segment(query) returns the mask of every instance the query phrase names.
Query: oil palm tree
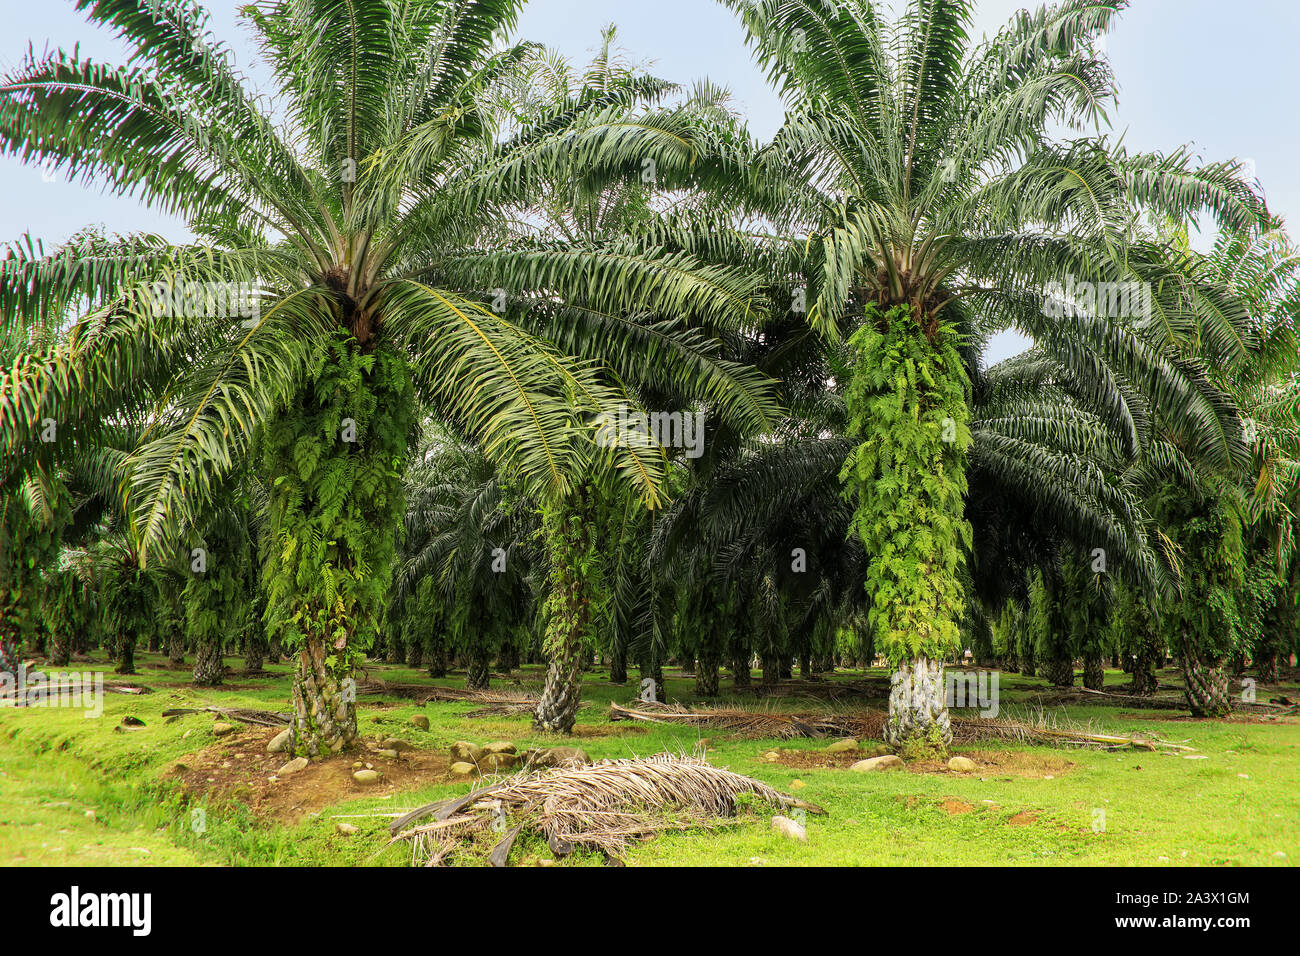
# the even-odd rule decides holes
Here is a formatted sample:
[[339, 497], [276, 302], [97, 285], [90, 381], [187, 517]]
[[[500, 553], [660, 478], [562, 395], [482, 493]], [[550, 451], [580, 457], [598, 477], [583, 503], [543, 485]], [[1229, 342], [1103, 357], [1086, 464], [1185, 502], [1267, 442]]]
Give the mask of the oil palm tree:
[[[115, 30], [132, 50], [127, 65], [113, 69], [61, 51], [29, 62], [0, 82], [0, 148], [183, 216], [197, 240], [179, 245], [157, 237], [82, 237], [50, 253], [30, 237], [11, 246], [0, 273], [0, 309], [32, 325], [78, 316], [56, 346], [24, 352], [0, 374], [0, 471], [5, 477], [89, 439], [122, 407], [150, 395], [153, 425], [133, 455], [122, 488], [141, 562], [171, 549], [179, 528], [195, 525], [224, 476], [247, 463], [258, 435], [257, 465], [268, 488], [269, 549], [263, 572], [271, 636], [296, 649], [296, 746], [307, 753], [341, 749], [355, 737], [355, 706], [347, 684], [354, 661], [372, 637], [391, 577], [406, 449], [417, 395], [538, 496], [562, 497], [594, 457], [605, 456], [648, 503], [657, 501], [662, 459], [648, 448], [595, 449], [586, 424], [621, 398], [586, 362], [571, 361], [492, 307], [499, 293], [580, 294], [589, 307], [616, 312], [748, 314], [746, 280], [642, 244], [510, 250], [511, 220], [536, 204], [550, 182], [573, 175], [630, 177], [650, 162], [667, 177], [688, 168], [702, 148], [697, 120], [679, 109], [627, 117], [628, 93], [619, 91], [506, 128], [498, 93], [532, 48], [494, 43], [514, 22], [523, 1], [287, 0], [243, 8], [277, 84], [274, 104], [254, 95], [226, 48], [210, 36], [201, 9], [182, 1], [78, 0], [90, 20]], [[41, 442], [39, 425], [57, 422], [57, 441]]]
[[[786, 122], [738, 185], [805, 254], [809, 324], [831, 340], [848, 339], [857, 356], [848, 390], [851, 433], [860, 444], [845, 465], [844, 479], [858, 502], [854, 526], [871, 558], [867, 579], [876, 644], [897, 668], [886, 738], [899, 749], [943, 748], [950, 741], [941, 662], [957, 648], [956, 619], [962, 607], [961, 564], [972, 537], [966, 507], [972, 474], [971, 394], [982, 345], [996, 332], [1013, 326], [1029, 336], [1090, 395], [1104, 425], [1133, 456], [1145, 441], [1145, 423], [1119, 384], [1131, 383], [1151, 405], [1181, 420], [1193, 445], [1223, 462], [1242, 451], [1231, 411], [1202, 377], [1169, 355], [1169, 342], [1197, 333], [1231, 355], [1241, 309], [1218, 289], [1187, 282], [1166, 248], [1134, 242], [1132, 225], [1142, 209], [1183, 219], [1205, 208], [1233, 227], [1258, 222], [1264, 209], [1233, 163], [1195, 165], [1186, 149], [1167, 155], [1134, 154], [1096, 135], [1061, 142], [1050, 134], [1055, 124], [1081, 132], [1102, 127], [1115, 90], [1110, 70], [1096, 43], [1124, 3], [1071, 0], [1018, 15], [992, 39], [976, 45], [970, 38], [972, 3], [961, 0], [912, 0], [896, 22], [865, 0], [726, 0], [739, 13], [757, 57], [787, 102]], [[1056, 460], [1042, 484], [1033, 458], [1020, 455], [1034, 429], [1066, 427], [1056, 421], [987, 421], [982, 464], [997, 473], [1002, 486], [1050, 509], [1067, 488], [1075, 499], [1106, 482], [1079, 462]], [[1077, 302], [1078, 283], [1135, 283], [1154, 294], [1150, 313], [1116, 315]], [[1149, 335], [1136, 335], [1134, 323], [1150, 323]]]

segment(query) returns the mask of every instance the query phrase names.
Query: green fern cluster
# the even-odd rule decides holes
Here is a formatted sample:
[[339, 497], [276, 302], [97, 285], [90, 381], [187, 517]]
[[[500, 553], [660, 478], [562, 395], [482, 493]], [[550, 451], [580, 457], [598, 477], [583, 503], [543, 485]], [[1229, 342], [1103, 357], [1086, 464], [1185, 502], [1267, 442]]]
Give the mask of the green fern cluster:
[[328, 648], [327, 665], [339, 679], [348, 675], [360, 654], [372, 644], [391, 580], [396, 548], [395, 530], [404, 512], [403, 477], [413, 413], [412, 388], [404, 360], [384, 346], [365, 353], [347, 333], [336, 332], [311, 380], [285, 413], [267, 426], [264, 442], [264, 467], [269, 489], [268, 513], [269, 547], [262, 577], [267, 592], [267, 630], [292, 651], [314, 638]]
[[866, 588], [871, 600], [868, 619], [877, 647], [894, 665], [918, 655], [940, 660], [960, 646], [958, 620], [965, 602], [960, 577], [962, 562], [971, 545], [971, 529], [964, 517], [966, 452], [969, 445], [967, 381], [953, 327], [939, 323], [928, 336], [907, 307], [897, 306], [884, 313], [870, 307], [866, 322], [850, 339], [858, 357], [846, 392], [850, 435], [862, 441], [844, 463], [841, 477], [856, 506], [849, 531], [861, 537], [869, 560]]

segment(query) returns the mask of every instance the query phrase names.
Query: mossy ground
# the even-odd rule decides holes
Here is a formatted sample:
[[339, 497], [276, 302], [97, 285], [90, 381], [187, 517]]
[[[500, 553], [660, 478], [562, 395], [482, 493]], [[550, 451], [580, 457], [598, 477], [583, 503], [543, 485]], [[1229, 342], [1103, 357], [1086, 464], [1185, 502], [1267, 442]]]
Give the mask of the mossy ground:
[[[1152, 734], [1196, 748], [1197, 760], [1146, 751], [1101, 752], [994, 743], [956, 749], [981, 765], [975, 774], [952, 774], [940, 763], [912, 764], [902, 771], [850, 773], [848, 758], [828, 758], [825, 740], [744, 740], [711, 730], [609, 722], [608, 703], [632, 701], [636, 686], [610, 686], [599, 671], [589, 673], [574, 742], [596, 759], [705, 748], [711, 762], [760, 779], [826, 808], [827, 816], [808, 816], [808, 842], [793, 842], [770, 831], [766, 810], [747, 808], [731, 826], [665, 835], [630, 852], [628, 865], [1014, 865], [1293, 865], [1300, 857], [1300, 719], [1237, 718], [1227, 721], [1191, 720], [1182, 712], [1074, 705], [1051, 709], [1055, 719], [1111, 732]], [[78, 709], [0, 708], [0, 864], [143, 865], [399, 865], [407, 861], [402, 848], [383, 849], [393, 813], [466, 790], [471, 784], [447, 779], [440, 761], [415, 762], [384, 789], [337, 793], [338, 802], [271, 814], [254, 809], [244, 793], [217, 797], [177, 773], [176, 762], [226, 746], [251, 758], [267, 731], [241, 727], [235, 739], [213, 737], [211, 714], [163, 719], [166, 709], [214, 705], [287, 711], [289, 667], [273, 664], [270, 677], [243, 677], [237, 658], [225, 688], [194, 688], [186, 670], [170, 670], [160, 655], [139, 654], [137, 682], [155, 691], [144, 696], [106, 695], [103, 717], [87, 720]], [[366, 736], [400, 736], [422, 751], [441, 756], [453, 740], [511, 739], [522, 747], [559, 743], [559, 739], [533, 733], [528, 717], [467, 718], [476, 704], [417, 704], [404, 698], [365, 696], [360, 702], [360, 727]], [[1045, 681], [1004, 674], [1000, 683], [1003, 712], [1031, 707], [1049, 692]], [[668, 698], [693, 702], [694, 681], [668, 670]], [[371, 675], [394, 681], [428, 681], [419, 671], [370, 664]], [[549, 861], [544, 842], [521, 842], [511, 862]], [[1279, 693], [1300, 700], [1300, 687], [1293, 681], [1260, 690], [1261, 701]], [[777, 700], [763, 706], [805, 711], [827, 707], [816, 702]], [[539, 667], [517, 673], [525, 688], [535, 689], [543, 677]], [[126, 715], [145, 721], [142, 730], [117, 731]], [[349, 837], [336, 831], [340, 818], [361, 829]], [[431, 721], [427, 732], [409, 724], [417, 712]], [[1107, 686], [1118, 688], [1128, 677], [1111, 670]], [[580, 854], [565, 864], [599, 862]], [[110, 665], [88, 665], [112, 678]], [[463, 686], [456, 677], [435, 683]]]

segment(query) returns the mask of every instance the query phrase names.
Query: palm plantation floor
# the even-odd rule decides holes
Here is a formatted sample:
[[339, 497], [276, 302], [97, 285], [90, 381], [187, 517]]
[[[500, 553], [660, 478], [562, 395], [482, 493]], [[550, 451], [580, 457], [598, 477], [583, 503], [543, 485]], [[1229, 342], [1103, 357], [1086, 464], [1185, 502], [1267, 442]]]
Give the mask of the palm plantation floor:
[[[211, 713], [164, 719], [164, 709], [211, 706], [286, 711], [289, 667], [272, 664], [265, 677], [246, 677], [233, 657], [227, 686], [211, 690], [191, 686], [188, 670], [170, 670], [163, 655], [140, 654], [135, 682], [154, 691], [144, 696], [106, 694], [103, 717], [90, 719], [71, 709], [0, 709], [0, 865], [404, 865], [409, 859], [403, 847], [384, 849], [389, 822], [398, 811], [467, 792], [472, 783], [448, 779], [447, 747], [454, 741], [512, 740], [521, 748], [569, 742], [598, 759], [705, 750], [709, 760], [822, 806], [829, 814], [807, 817], [807, 843], [796, 843], [771, 831], [766, 810], [746, 808], [733, 826], [667, 835], [632, 850], [628, 865], [1294, 865], [1300, 857], [1300, 718], [1252, 715], [1219, 722], [1191, 720], [1182, 711], [1137, 710], [1109, 705], [1046, 705], [1050, 718], [1107, 732], [1148, 734], [1194, 747], [1196, 758], [1146, 751], [1111, 752], [993, 743], [957, 749], [980, 765], [975, 774], [954, 774], [938, 763], [864, 775], [846, 769], [854, 758], [825, 754], [828, 740], [749, 740], [706, 729], [609, 721], [608, 703], [631, 703], [636, 683], [616, 688], [590, 672], [574, 740], [535, 735], [527, 716], [469, 718], [476, 703], [415, 703], [394, 696], [362, 696], [359, 725], [369, 740], [398, 736], [414, 747], [395, 761], [367, 751], [341, 756], [271, 782], [285, 756], [265, 753], [274, 729], [240, 724], [229, 734], [214, 736]], [[1052, 696], [1043, 680], [1002, 675], [1002, 715], [1023, 716]], [[371, 664], [368, 675], [391, 681], [463, 687], [463, 678], [434, 681], [410, 668]], [[352, 781], [351, 768], [358, 759], [384, 772], [380, 785], [365, 789]], [[668, 671], [668, 697], [693, 703], [694, 680]], [[552, 862], [543, 842], [520, 844], [513, 863]], [[1279, 694], [1300, 700], [1300, 688], [1293, 678], [1258, 691], [1261, 702]], [[829, 705], [783, 698], [760, 706], [809, 712]], [[522, 689], [538, 690], [543, 674], [535, 667], [514, 674]], [[1121, 690], [1128, 675], [1111, 670], [1106, 687]], [[576, 854], [564, 864], [600, 864], [597, 856]], [[415, 713], [429, 717], [427, 732], [410, 724]], [[145, 723], [134, 730], [120, 726], [127, 715]], [[338, 831], [341, 821], [359, 828], [349, 836]], [[1163, 684], [1177, 681], [1174, 671], [1162, 671]], [[861, 680], [862, 671], [836, 677]]]

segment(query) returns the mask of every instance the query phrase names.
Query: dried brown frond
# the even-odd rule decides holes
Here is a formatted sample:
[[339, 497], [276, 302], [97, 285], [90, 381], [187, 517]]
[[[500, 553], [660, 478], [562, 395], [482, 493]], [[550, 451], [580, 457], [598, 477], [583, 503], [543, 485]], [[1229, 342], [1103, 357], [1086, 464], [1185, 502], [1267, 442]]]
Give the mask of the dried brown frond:
[[752, 796], [774, 807], [797, 807], [819, 814], [822, 809], [780, 792], [762, 782], [709, 764], [702, 758], [663, 754], [647, 758], [602, 761], [593, 765], [516, 775], [453, 800], [437, 802], [410, 812], [392, 823], [393, 842], [406, 841], [412, 845], [412, 865], [437, 865], [461, 844], [489, 830], [500, 837], [489, 859], [496, 865], [505, 865], [515, 839], [526, 829], [541, 834], [556, 855], [563, 856], [578, 848], [600, 851], [613, 858], [635, 842], [664, 831], [721, 825], [735, 814], [738, 797]]

